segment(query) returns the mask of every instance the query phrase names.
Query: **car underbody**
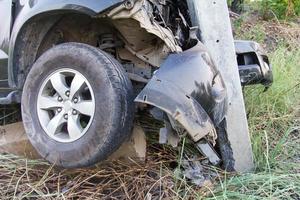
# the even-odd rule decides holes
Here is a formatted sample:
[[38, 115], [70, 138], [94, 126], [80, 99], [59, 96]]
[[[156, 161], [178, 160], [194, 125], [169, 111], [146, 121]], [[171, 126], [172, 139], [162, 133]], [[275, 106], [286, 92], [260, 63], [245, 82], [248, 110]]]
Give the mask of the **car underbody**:
[[[209, 154], [218, 137], [216, 128], [220, 127], [226, 114], [227, 106], [227, 96], [225, 84], [206, 47], [202, 44], [198, 34], [198, 28], [192, 26], [189, 7], [186, 1], [176, 0], [127, 0], [121, 3], [117, 3], [92, 16], [77, 12], [63, 12], [39, 14], [27, 20], [18, 33], [12, 34], [12, 38], [15, 38], [9, 50], [8, 71], [9, 89], [3, 91], [3, 98], [0, 98], [0, 104], [20, 103], [21, 92], [28, 74], [35, 61], [49, 49], [59, 44], [73, 42], [87, 44], [101, 50], [114, 57], [123, 67], [133, 86], [136, 105], [136, 112], [147, 110], [157, 119], [164, 122], [165, 126], [161, 129], [160, 134], [166, 137], [177, 137], [179, 142], [181, 137], [188, 135], [191, 140], [196, 143], [200, 150], [207, 149], [205, 145], [210, 146], [204, 154]], [[259, 45], [253, 42], [243, 41], [235, 41], [236, 49], [242, 85], [262, 83], [267, 87], [272, 83], [272, 75], [269, 61]], [[17, 1], [14, 6], [21, 13], [28, 8]], [[221, 161], [213, 155], [210, 159], [212, 163], [217, 164]]]

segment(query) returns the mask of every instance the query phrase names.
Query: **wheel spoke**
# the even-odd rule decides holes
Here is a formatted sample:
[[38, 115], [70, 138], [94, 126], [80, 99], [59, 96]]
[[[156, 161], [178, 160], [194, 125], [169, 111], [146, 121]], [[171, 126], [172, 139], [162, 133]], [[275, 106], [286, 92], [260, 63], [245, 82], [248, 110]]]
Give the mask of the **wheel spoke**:
[[49, 132], [51, 135], [55, 135], [56, 134], [58, 130], [62, 125], [65, 121], [63, 117], [63, 112], [60, 113], [51, 119], [47, 126], [48, 133]]
[[42, 127], [49, 137], [57, 141], [66, 143], [75, 141], [83, 136], [91, 125], [94, 118], [95, 108], [95, 97], [91, 86], [88, 80], [79, 72], [75, 70], [67, 68], [63, 68], [56, 71], [47, 77], [40, 88], [36, 105], [37, 103], [39, 121]]
[[68, 132], [70, 139], [75, 139], [79, 137], [80, 137], [81, 134], [83, 130], [80, 125], [79, 118], [79, 116], [77, 115], [73, 115], [68, 118], [68, 122], [67, 126]]
[[93, 101], [83, 101], [81, 102], [80, 102], [76, 104], [74, 104], [74, 109], [81, 113], [82, 114], [89, 116], [93, 116], [95, 108]]
[[52, 76], [50, 80], [52, 84], [53, 87], [56, 91], [63, 99], [67, 99], [67, 96], [65, 95], [66, 91], [68, 91], [69, 88], [67, 86], [65, 80], [65, 76], [60, 73], [57, 73], [53, 75]]
[[72, 81], [70, 91], [70, 99], [72, 99], [76, 93], [78, 93], [80, 89], [81, 89], [85, 82], [84, 78], [77, 74], [76, 74]]
[[40, 96], [38, 102], [39, 107], [40, 109], [49, 110], [57, 108], [59, 108], [63, 107], [62, 103], [57, 101], [57, 98], [55, 97], [50, 97]]

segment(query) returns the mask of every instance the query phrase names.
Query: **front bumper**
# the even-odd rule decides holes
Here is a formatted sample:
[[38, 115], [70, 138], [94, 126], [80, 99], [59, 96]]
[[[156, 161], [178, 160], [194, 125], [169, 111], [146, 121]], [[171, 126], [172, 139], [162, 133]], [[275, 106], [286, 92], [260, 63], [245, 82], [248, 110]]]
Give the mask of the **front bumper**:
[[170, 55], [157, 72], [156, 72], [151, 80], [137, 97], [134, 101], [147, 104], [157, 107], [169, 115], [168, 116], [180, 124], [188, 133], [194, 142], [198, 142], [202, 137], [209, 136], [215, 139], [216, 137], [216, 132], [215, 127], [222, 121], [225, 116], [227, 108], [227, 94], [224, 82], [220, 74], [217, 70], [204, 46], [200, 42], [194, 47], [184, 52]]

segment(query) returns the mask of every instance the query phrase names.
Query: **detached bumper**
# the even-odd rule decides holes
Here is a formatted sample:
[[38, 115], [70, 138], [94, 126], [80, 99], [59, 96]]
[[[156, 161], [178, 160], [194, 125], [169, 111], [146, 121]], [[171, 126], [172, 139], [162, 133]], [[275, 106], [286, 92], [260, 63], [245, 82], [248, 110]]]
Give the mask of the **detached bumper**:
[[238, 40], [240, 41], [235, 41], [235, 45], [238, 63], [239, 67], [239, 71], [242, 85], [262, 84], [268, 87], [273, 84], [273, 75], [271, 65], [267, 56], [265, 52], [261, 46], [257, 43], [252, 41], [246, 41]]
[[134, 101], [147, 104], [157, 107], [162, 110], [184, 127], [195, 143], [202, 138], [208, 135], [216, 139], [216, 134], [215, 127], [222, 121], [225, 116], [227, 108], [227, 95], [224, 81], [214, 65], [205, 47], [199, 42], [196, 46], [182, 53], [170, 55], [158, 71], [156, 72], [151, 80], [137, 97]]

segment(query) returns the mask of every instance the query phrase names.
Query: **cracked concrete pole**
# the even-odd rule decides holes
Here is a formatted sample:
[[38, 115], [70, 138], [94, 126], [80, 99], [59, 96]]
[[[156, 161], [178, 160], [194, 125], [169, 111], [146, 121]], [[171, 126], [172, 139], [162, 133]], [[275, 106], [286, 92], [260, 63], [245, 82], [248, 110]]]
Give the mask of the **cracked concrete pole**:
[[234, 45], [234, 42], [227, 2], [226, 0], [187, 0], [189, 8], [192, 12], [191, 20], [194, 26], [198, 26], [200, 30], [199, 35], [201, 40], [208, 49], [226, 83], [229, 100], [229, 110], [226, 118], [227, 122], [227, 132], [229, 141], [232, 149], [235, 162], [235, 170], [239, 172], [250, 172], [254, 167], [252, 150], [247, 121], [244, 102], [238, 69]]

